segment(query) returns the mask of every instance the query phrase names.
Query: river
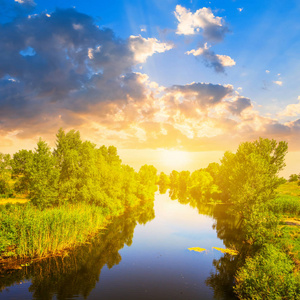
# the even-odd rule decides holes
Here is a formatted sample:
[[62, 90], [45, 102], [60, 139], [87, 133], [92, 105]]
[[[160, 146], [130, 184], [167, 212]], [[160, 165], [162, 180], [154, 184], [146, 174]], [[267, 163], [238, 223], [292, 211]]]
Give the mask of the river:
[[[156, 193], [154, 204], [147, 203], [114, 220], [106, 230], [93, 239], [90, 243], [69, 252], [66, 256], [46, 259], [0, 278], [0, 299], [140, 299], [234, 299], [232, 288], [235, 258], [212, 248], [213, 247], [226, 248], [234, 243], [234, 221], [224, 215], [224, 206], [202, 206], [192, 202], [184, 206], [184, 201], [171, 200], [167, 193], [163, 195]], [[199, 252], [187, 250], [192, 247], [204, 247], [207, 251]]]

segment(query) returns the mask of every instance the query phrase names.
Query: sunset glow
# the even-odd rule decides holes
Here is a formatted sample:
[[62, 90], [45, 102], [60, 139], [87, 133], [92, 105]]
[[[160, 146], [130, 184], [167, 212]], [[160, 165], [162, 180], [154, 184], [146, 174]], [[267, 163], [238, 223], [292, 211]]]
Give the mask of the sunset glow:
[[163, 150], [161, 154], [161, 163], [176, 170], [188, 165], [190, 162], [190, 156], [188, 152], [181, 151], [175, 150]]
[[[30, 0], [18, 1], [6, 0], [1, 2], [0, 9], [5, 12], [0, 18], [0, 94], [0, 152], [13, 153], [21, 148], [33, 149], [40, 136], [49, 142], [52, 148], [55, 144], [55, 134], [59, 128], [80, 130], [83, 138], [91, 141], [98, 145], [115, 145], [118, 149], [143, 150], [178, 149], [189, 152], [198, 152], [235, 150], [241, 142], [254, 140], [260, 137], [288, 141], [289, 151], [300, 152], [299, 67], [298, 50], [300, 46], [300, 40], [296, 38], [299, 21], [300, 5], [294, 1], [288, 5], [284, 2], [249, 1], [241, 7], [241, 3], [218, 1], [118, 1], [114, 4], [104, 1], [75, 1], [57, 1]], [[177, 152], [166, 152], [164, 165], [189, 163], [188, 155], [181, 155]]]

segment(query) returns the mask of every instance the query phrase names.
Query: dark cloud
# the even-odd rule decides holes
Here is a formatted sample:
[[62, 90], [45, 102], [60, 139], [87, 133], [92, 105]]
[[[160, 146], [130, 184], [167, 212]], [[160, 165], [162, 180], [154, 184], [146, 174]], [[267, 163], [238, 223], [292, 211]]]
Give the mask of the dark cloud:
[[185, 53], [189, 55], [192, 54], [197, 57], [198, 56], [202, 56], [203, 60], [207, 67], [215, 68], [213, 69], [218, 73], [224, 73], [225, 71], [225, 67], [230, 67], [235, 65], [235, 61], [230, 57], [226, 55], [221, 55], [215, 54], [215, 52], [211, 50], [211, 49], [206, 43], [200, 47], [196, 50], [194, 49]]
[[249, 98], [241, 97], [239, 96], [237, 99], [232, 102], [228, 102], [228, 109], [232, 114], [236, 115], [240, 115], [242, 111], [246, 109], [247, 108], [252, 107], [251, 101]]
[[233, 87], [230, 85], [224, 85], [208, 83], [193, 83], [186, 85], [175, 85], [168, 89], [169, 91], [182, 93], [184, 98], [195, 101], [199, 104], [200, 107], [204, 108], [213, 106], [219, 103], [226, 97], [230, 95], [233, 91]]
[[88, 113], [93, 115], [97, 114], [97, 106], [102, 102], [118, 101], [123, 103], [130, 100], [142, 100], [145, 96], [144, 86], [140, 80], [139, 75], [132, 72], [132, 68], [135, 64], [134, 55], [126, 40], [118, 39], [110, 29], [101, 29], [96, 26], [92, 18], [73, 9], [62, 10], [58, 9], [49, 15], [44, 13], [29, 17], [19, 17], [10, 22], [0, 25], [0, 89], [1, 93], [0, 106], [0, 127], [12, 130], [20, 126], [28, 124], [29, 118], [33, 127], [34, 120], [41, 121], [45, 115], [58, 117], [64, 111], [64, 118], [68, 120], [67, 113]]

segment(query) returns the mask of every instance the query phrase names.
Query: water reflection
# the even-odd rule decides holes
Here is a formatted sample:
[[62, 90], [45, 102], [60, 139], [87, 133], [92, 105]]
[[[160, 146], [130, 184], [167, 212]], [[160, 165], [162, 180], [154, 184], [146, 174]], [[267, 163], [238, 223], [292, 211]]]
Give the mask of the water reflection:
[[205, 201], [205, 199], [200, 201], [192, 197], [188, 190], [183, 187], [182, 189], [171, 188], [169, 191], [169, 197], [173, 200], [177, 200], [182, 204], [186, 205], [187, 204], [198, 210], [199, 214], [206, 215], [213, 217], [215, 221], [212, 228], [216, 230], [218, 238], [222, 240], [226, 248], [234, 249], [240, 252], [236, 257], [226, 253], [221, 258], [213, 260], [213, 265], [215, 269], [206, 280], [206, 285], [214, 289], [214, 299], [235, 299], [236, 297], [233, 291], [235, 273], [238, 267], [244, 260], [247, 250], [241, 238], [241, 232], [239, 219], [227, 213], [228, 211], [228, 205], [222, 204], [208, 204], [209, 200]]
[[135, 228], [137, 224], [145, 224], [155, 217], [153, 200], [140, 205], [134, 209], [132, 209], [122, 216], [113, 220], [113, 221], [101, 235], [94, 238], [90, 244], [86, 244], [70, 252], [63, 257], [48, 258], [17, 271], [10, 274], [2, 274], [0, 284], [0, 291], [21, 281], [30, 280], [32, 285], [28, 288], [32, 295], [33, 299], [52, 299], [55, 294], [58, 299], [70, 299], [79, 295], [87, 298], [90, 293], [94, 288], [99, 280], [101, 281], [101, 270], [105, 265], [109, 268], [119, 264], [122, 258], [119, 252], [125, 245], [131, 246]]
[[[76, 249], [64, 257], [49, 258], [18, 271], [0, 278], [0, 289], [4, 289], [21, 281], [28, 280], [29, 292], [28, 299], [70, 299], [77, 298], [100, 299], [124, 299], [128, 296], [133, 299], [235, 299], [232, 289], [235, 271], [242, 260], [243, 255], [233, 256], [210, 250], [206, 253], [192, 253], [186, 248], [198, 246], [208, 249], [212, 247], [225, 247], [235, 249], [243, 253], [243, 244], [239, 238], [239, 223], [235, 218], [226, 214], [227, 208], [223, 205], [208, 205], [191, 197], [186, 190], [179, 191], [169, 190], [170, 198], [179, 202], [170, 200], [168, 196], [158, 196], [155, 202], [157, 214], [156, 220], [145, 227], [136, 225], [145, 224], [154, 218], [154, 202], [150, 201], [139, 206], [113, 221], [107, 229], [101, 235], [94, 238], [92, 242]], [[23, 294], [17, 295], [16, 299], [25, 299], [24, 289]], [[10, 294], [5, 292], [0, 295], [0, 299]], [[134, 232], [136, 241], [133, 243]], [[124, 245], [130, 246], [133, 242], [132, 247], [128, 248]], [[14, 286], [10, 291], [16, 290]]]

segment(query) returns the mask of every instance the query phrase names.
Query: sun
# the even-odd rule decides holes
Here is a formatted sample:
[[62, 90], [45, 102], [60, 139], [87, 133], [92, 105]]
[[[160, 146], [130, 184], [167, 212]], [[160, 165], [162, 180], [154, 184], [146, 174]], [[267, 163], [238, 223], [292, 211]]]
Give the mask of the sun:
[[189, 153], [185, 151], [173, 150], [162, 150], [161, 155], [161, 163], [167, 167], [172, 169], [176, 169], [177, 170], [182, 168], [190, 163], [190, 157]]

